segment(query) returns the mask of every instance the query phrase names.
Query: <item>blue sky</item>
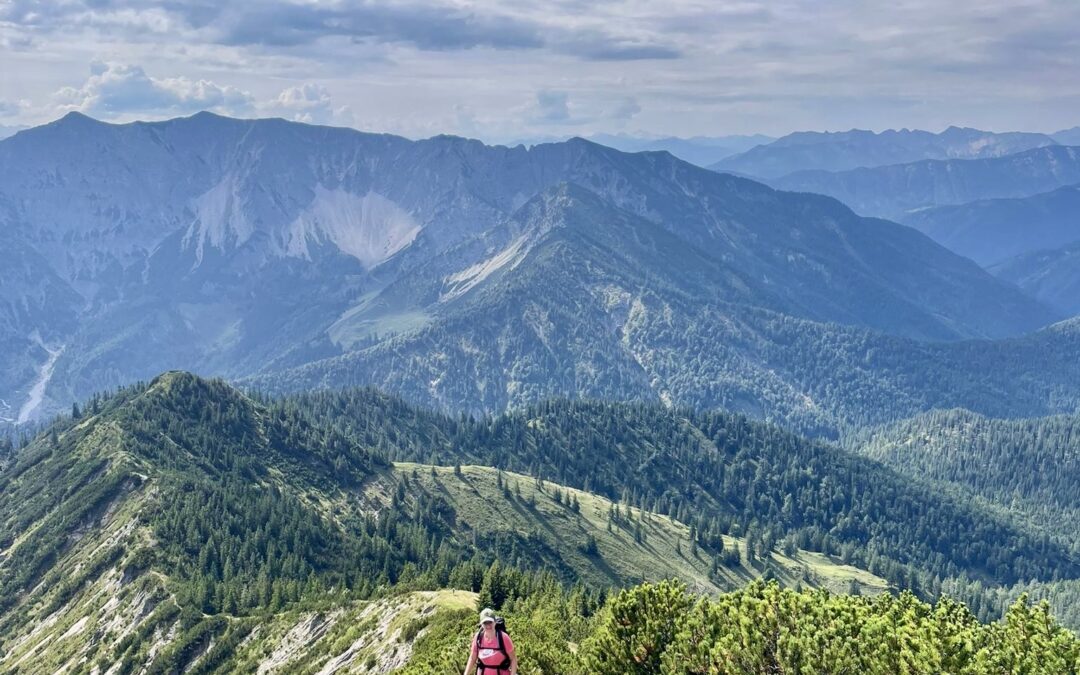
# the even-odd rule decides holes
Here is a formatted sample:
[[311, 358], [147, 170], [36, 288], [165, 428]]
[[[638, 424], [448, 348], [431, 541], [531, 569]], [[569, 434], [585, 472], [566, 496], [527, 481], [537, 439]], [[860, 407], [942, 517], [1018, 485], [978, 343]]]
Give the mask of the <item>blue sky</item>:
[[417, 136], [452, 133], [499, 141], [522, 137], [585, 135], [602, 132], [685, 136], [823, 129], [919, 127], [936, 130], [955, 124], [991, 129], [1051, 131], [1080, 124], [1080, 3], [1075, 0], [871, 0], [671, 0], [664, 2], [589, 0], [508, 1], [478, 0], [383, 2], [304, 0], [53, 0], [0, 0], [0, 126], [36, 124], [75, 110], [108, 120], [157, 119], [208, 109], [239, 116], [274, 116]]

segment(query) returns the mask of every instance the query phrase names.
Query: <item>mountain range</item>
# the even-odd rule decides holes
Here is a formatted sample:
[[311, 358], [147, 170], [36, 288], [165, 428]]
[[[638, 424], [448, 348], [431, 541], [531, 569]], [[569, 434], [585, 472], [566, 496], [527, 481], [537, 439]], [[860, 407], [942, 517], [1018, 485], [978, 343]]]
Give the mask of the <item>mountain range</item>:
[[[772, 418], [845, 419], [864, 414], [808, 400], [791, 370], [775, 371], [765, 354], [782, 351], [775, 326], [787, 316], [810, 332], [875, 331], [859, 338], [925, 353], [917, 341], [1002, 338], [1030, 332], [1061, 316], [915, 231], [886, 221], [861, 218], [831, 198], [780, 192], [750, 180], [701, 169], [661, 152], [628, 154], [580, 140], [508, 149], [444, 135], [423, 141], [273, 120], [237, 120], [206, 114], [164, 122], [109, 125], [75, 114], [0, 142], [0, 224], [12, 260], [0, 289], [0, 341], [8, 356], [0, 380], [0, 416], [23, 422], [110, 388], [175, 367], [269, 383], [376, 384], [448, 410], [496, 410], [556, 395], [621, 397], [707, 405], [727, 405]], [[739, 338], [687, 349], [689, 327]], [[674, 363], [732, 375], [707, 385]]]
[[985, 268], [995, 266], [1021, 255], [1057, 249], [1080, 240], [1080, 183], [1027, 197], [978, 200], [964, 204], [922, 210], [909, 215], [903, 220], [948, 248], [975, 261]]
[[[762, 134], [682, 137], [672, 136], [638, 135], [623, 132], [621, 133], [599, 133], [583, 136], [585, 140], [629, 153], [644, 152], [667, 152], [684, 161], [703, 167], [707, 167], [726, 157], [748, 150], [756, 146], [774, 142], [776, 138]], [[530, 146], [565, 142], [576, 137], [546, 135], [545, 136], [517, 138], [505, 144], [510, 146], [523, 145]]]
[[[952, 128], [939, 135], [916, 132], [849, 132], [837, 134], [799, 133], [756, 148], [713, 165], [716, 170], [762, 175], [775, 188], [834, 196], [862, 215], [889, 218], [916, 228], [950, 250], [971, 259], [1000, 278], [1015, 285], [1064, 316], [1075, 316], [1080, 309], [1076, 294], [1080, 277], [1073, 245], [1080, 240], [1078, 186], [1080, 182], [1080, 156], [1074, 140], [1080, 144], [1075, 128], [1046, 136], [1035, 134], [995, 134]], [[947, 140], [969, 139], [968, 147]]]
[[[691, 145], [627, 152], [583, 139], [504, 148], [448, 135], [419, 140], [276, 120], [240, 120], [204, 113], [162, 122], [113, 125], [76, 114], [0, 141], [0, 590], [0, 671], [16, 673], [459, 673], [478, 607], [493, 607], [507, 618], [526, 673], [713, 672], [1071, 672], [1080, 661], [1080, 641], [1061, 625], [1080, 628], [1080, 465], [1080, 237], [1074, 238], [1080, 151], [1038, 134], [990, 134], [976, 131], [797, 134], [731, 158], [767, 170], [789, 162], [847, 163], [944, 152], [946, 158], [841, 171], [797, 172], [763, 182], [682, 161]], [[799, 177], [842, 182], [856, 210], [830, 196], [776, 188]], [[907, 224], [856, 213], [869, 205]]]
[[665, 151], [687, 162], [703, 167], [708, 167], [723, 159], [739, 153], [745, 152], [757, 146], [770, 144], [778, 139], [760, 134], [745, 135], [678, 137], [641, 137], [624, 134], [596, 134], [588, 137], [588, 140], [625, 152], [644, 152]]
[[734, 173], [766, 179], [776, 179], [802, 171], [821, 171], [836, 172], [913, 162], [923, 160], [980, 159], [1000, 157], [1035, 148], [1056, 145], [1061, 141], [1044, 134], [1017, 132], [996, 133], [967, 128], [950, 127], [938, 134], [920, 130], [889, 130], [878, 133], [855, 129], [844, 132], [797, 132], [726, 158], [710, 166], [714, 170]]
[[1023, 288], [1035, 297], [1063, 312], [1075, 315], [1080, 314], [1080, 241], [1074, 241], [1070, 244], [1053, 250], [1036, 251], [1019, 255], [989, 269], [994, 274]]
[[910, 214], [904, 221], [952, 250], [974, 260], [997, 276], [1017, 285], [1031, 295], [1066, 315], [1073, 316], [1080, 313], [1080, 262], [1077, 258], [1077, 250], [1080, 245], [1080, 185], [1071, 185], [1053, 191], [1020, 198], [982, 200], [954, 206], [933, 208]]
[[1063, 145], [1069, 145], [1073, 146], [1080, 145], [1080, 126], [1069, 129], [1060, 131], [1052, 134], [1052, 137], [1059, 143]]
[[921, 210], [988, 199], [1028, 197], [1080, 182], [1080, 147], [1053, 145], [1002, 156], [980, 159], [925, 160], [908, 163], [832, 172], [819, 169], [797, 172], [769, 181], [776, 188], [829, 195], [842, 201], [860, 214], [890, 218], [904, 222], [917, 217]]

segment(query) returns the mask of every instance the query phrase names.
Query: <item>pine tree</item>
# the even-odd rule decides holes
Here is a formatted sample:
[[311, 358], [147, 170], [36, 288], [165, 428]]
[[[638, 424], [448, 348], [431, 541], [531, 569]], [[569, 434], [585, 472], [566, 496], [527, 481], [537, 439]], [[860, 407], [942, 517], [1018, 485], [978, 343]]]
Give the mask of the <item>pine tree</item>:
[[501, 609], [508, 596], [507, 582], [501, 564], [496, 559], [484, 574], [478, 597], [478, 605], [481, 609], [487, 607], [497, 610]]

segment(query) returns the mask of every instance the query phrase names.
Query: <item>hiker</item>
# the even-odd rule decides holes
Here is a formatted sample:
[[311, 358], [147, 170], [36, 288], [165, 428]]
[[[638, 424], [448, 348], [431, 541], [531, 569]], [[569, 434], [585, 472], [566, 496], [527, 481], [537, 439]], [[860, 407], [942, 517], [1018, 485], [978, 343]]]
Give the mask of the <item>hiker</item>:
[[502, 619], [496, 617], [493, 609], [485, 608], [480, 614], [480, 629], [472, 643], [470, 655], [465, 671], [465, 675], [517, 675], [518, 664], [512, 640], [506, 631]]

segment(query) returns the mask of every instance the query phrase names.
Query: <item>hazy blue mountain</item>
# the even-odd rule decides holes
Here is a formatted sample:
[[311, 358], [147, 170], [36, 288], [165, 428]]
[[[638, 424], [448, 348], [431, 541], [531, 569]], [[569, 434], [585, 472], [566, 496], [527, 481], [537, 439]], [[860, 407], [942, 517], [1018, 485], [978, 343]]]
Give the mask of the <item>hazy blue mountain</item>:
[[1057, 142], [1063, 145], [1080, 145], [1080, 126], [1069, 129], [1060, 131], [1051, 135]]
[[623, 293], [600, 282], [596, 298], [568, 301], [567, 283], [583, 283], [557, 277], [548, 284], [549, 293], [537, 297], [515, 288], [487, 295], [488, 302], [430, 324], [412, 334], [357, 347], [358, 351], [247, 381], [260, 388], [277, 391], [369, 384], [391, 390], [414, 402], [443, 409], [493, 410], [564, 395], [623, 400], [656, 401], [702, 409], [724, 408], [782, 424], [812, 435], [832, 437], [866, 425], [881, 424], [937, 408], [964, 407], [990, 416], [1029, 416], [1068, 413], [1080, 409], [1080, 323], [1061, 324], [1027, 337], [993, 341], [928, 343], [736, 306], [662, 299], [652, 292]]
[[[776, 138], [759, 134], [747, 135], [674, 137], [645, 136], [623, 133], [600, 133], [584, 136], [586, 140], [625, 152], [647, 152], [666, 151], [683, 160], [699, 166], [706, 167], [724, 158], [776, 140]], [[518, 138], [506, 144], [513, 147], [519, 144], [527, 146], [567, 142], [575, 136], [543, 136]]]
[[839, 199], [860, 214], [890, 218], [904, 222], [918, 210], [988, 199], [1028, 197], [1080, 182], [1080, 147], [1053, 146], [1034, 149], [1002, 157], [965, 160], [931, 160], [838, 172], [820, 171], [802, 171], [769, 181], [779, 189], [825, 194]]
[[1065, 315], [1074, 316], [1080, 315], [1080, 241], [1055, 250], [1030, 252], [1005, 261], [989, 269], [992, 273], [1017, 285], [1033, 296], [1052, 306]]
[[0, 125], [0, 140], [11, 136], [28, 127], [22, 126], [12, 126]]
[[[627, 154], [583, 140], [506, 149], [446, 135], [422, 141], [272, 120], [244, 121], [204, 114], [165, 122], [107, 125], [77, 114], [0, 142], [0, 223], [14, 253], [24, 250], [17, 282], [0, 287], [0, 302], [10, 310], [1, 335], [9, 344], [0, 396], [22, 419], [171, 367], [236, 377], [278, 372], [376, 345], [390, 354], [402, 341], [435, 329], [457, 349], [494, 334], [499, 336], [477, 381], [504, 379], [510, 390], [479, 397], [485, 407], [559, 393], [576, 396], [601, 390], [662, 392], [660, 383], [643, 390], [642, 355], [610, 351], [610, 337], [630, 318], [639, 319], [638, 303], [668, 308], [677, 323], [706, 308], [733, 321], [753, 307], [819, 322], [837, 322], [930, 341], [1015, 335], [1046, 325], [1057, 315], [915, 231], [883, 221], [861, 219], [831, 198], [777, 192], [759, 183], [700, 169], [664, 153]], [[474, 407], [476, 396], [427, 379], [440, 406]], [[410, 371], [391, 359], [377, 383]], [[422, 351], [413, 358], [439, 363], [438, 351]], [[683, 353], [715, 359], [712, 349]]]
[[1080, 185], [1073, 185], [1049, 192], [1021, 198], [981, 200], [960, 205], [940, 207], [913, 212], [904, 218], [905, 223], [920, 230], [951, 250], [974, 260], [984, 267], [999, 264], [1019, 255], [1055, 249], [1080, 240]]
[[771, 179], [802, 171], [838, 171], [906, 163], [930, 159], [971, 159], [999, 157], [1034, 148], [1053, 145], [1058, 142], [1046, 135], [1020, 132], [996, 133], [967, 128], [950, 127], [939, 134], [918, 130], [889, 130], [878, 133], [864, 130], [854, 130], [843, 132], [797, 132], [722, 160], [710, 167], [715, 170]]
[[620, 134], [599, 134], [588, 137], [591, 141], [626, 152], [666, 151], [683, 160], [703, 167], [707, 167], [729, 156], [746, 151], [756, 146], [770, 143], [777, 139], [759, 134], [720, 136], [712, 137], [700, 136], [687, 138], [673, 137], [651, 138]]

